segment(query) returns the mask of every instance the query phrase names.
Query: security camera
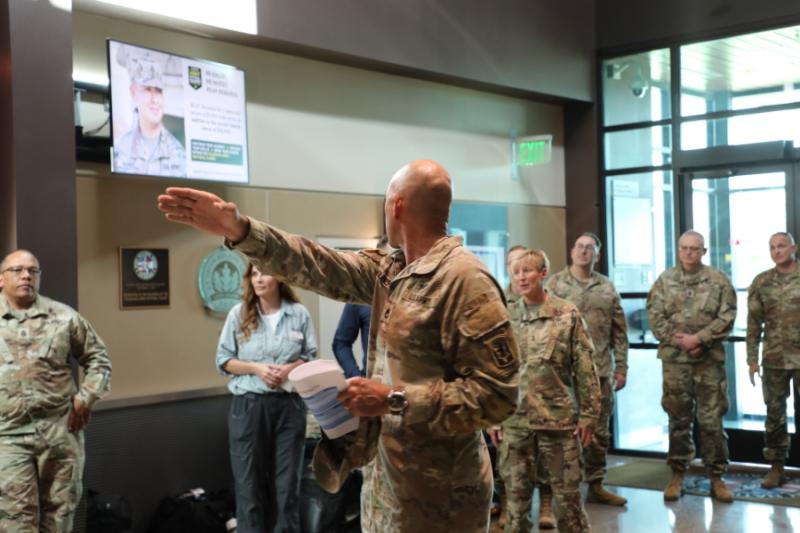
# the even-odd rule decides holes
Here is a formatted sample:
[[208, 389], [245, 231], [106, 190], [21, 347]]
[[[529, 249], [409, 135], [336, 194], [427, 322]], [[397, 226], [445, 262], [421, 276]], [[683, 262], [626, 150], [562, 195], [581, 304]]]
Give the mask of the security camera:
[[640, 73], [633, 76], [630, 86], [631, 91], [634, 97], [640, 98], [644, 98], [646, 94], [649, 87], [648, 83]]

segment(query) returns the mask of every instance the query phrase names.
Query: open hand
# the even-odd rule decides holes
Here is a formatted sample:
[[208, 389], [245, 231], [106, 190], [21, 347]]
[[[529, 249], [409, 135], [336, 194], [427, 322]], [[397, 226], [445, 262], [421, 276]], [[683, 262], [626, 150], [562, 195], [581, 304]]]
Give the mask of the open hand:
[[225, 201], [212, 193], [189, 188], [169, 187], [164, 194], [158, 196], [158, 209], [165, 213], [167, 220], [187, 225], [214, 235], [222, 236], [233, 242], [238, 242], [245, 238], [249, 230], [249, 220], [240, 214], [237, 207], [234, 203]]
[[584, 448], [588, 446], [591, 442], [594, 433], [592, 428], [588, 426], [583, 426], [579, 424], [575, 431], [573, 432], [573, 436], [576, 436], [581, 444]]
[[760, 367], [758, 363], [753, 363], [749, 365], [749, 378], [753, 386], [755, 386], [755, 375], [758, 375], [761, 379], [761, 372]]

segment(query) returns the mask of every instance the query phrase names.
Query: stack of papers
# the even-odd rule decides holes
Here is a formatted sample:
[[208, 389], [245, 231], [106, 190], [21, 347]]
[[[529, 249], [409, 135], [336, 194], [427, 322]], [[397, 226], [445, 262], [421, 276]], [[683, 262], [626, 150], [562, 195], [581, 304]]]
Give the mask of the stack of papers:
[[290, 372], [288, 378], [328, 437], [334, 439], [357, 429], [359, 424], [358, 418], [351, 415], [337, 399], [338, 392], [348, 387], [343, 372], [336, 362], [331, 360], [316, 360], [298, 366]]

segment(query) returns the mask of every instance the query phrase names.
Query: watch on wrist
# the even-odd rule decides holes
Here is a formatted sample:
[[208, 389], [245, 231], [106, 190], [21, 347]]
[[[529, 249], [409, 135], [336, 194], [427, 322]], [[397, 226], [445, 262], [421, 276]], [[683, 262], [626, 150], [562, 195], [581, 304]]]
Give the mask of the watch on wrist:
[[390, 414], [395, 415], [403, 415], [408, 406], [408, 402], [405, 391], [401, 389], [394, 389], [386, 396]]

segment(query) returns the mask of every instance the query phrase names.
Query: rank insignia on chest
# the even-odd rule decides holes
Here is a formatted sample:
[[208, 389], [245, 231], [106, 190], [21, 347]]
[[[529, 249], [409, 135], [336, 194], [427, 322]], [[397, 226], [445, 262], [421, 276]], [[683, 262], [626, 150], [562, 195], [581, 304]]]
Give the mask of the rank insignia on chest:
[[687, 298], [691, 298], [694, 297], [695, 291], [694, 293], [694, 289], [690, 288], [688, 288], [685, 290], [685, 294]]
[[18, 330], [18, 334], [21, 339], [28, 339], [30, 335], [29, 334], [29, 330], [26, 328], [19, 328]]

